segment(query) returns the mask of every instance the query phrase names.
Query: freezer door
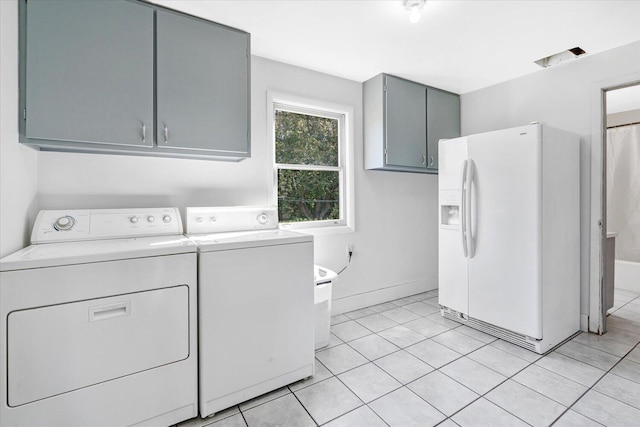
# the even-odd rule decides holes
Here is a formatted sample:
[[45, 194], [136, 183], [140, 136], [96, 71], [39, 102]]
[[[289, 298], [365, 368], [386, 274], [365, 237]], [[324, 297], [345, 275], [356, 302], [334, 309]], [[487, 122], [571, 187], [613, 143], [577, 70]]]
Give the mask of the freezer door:
[[469, 162], [469, 178], [471, 191], [470, 204], [468, 211], [471, 234], [469, 241], [469, 316], [506, 329], [538, 339], [542, 339], [541, 300], [541, 232], [541, 131], [539, 125], [533, 125], [477, 135], [468, 138]]
[[461, 175], [464, 161], [468, 159], [467, 142], [467, 136], [453, 139], [440, 140], [438, 145], [439, 159], [439, 168], [438, 185], [440, 191], [457, 189], [461, 189]]
[[469, 287], [467, 258], [464, 255], [461, 243], [460, 229], [441, 226], [439, 232], [439, 304], [462, 313], [468, 314], [468, 291]]
[[468, 155], [467, 150], [467, 139], [464, 137], [439, 141], [440, 164], [439, 179], [439, 304], [468, 315], [468, 266], [466, 242], [464, 231], [464, 187]]

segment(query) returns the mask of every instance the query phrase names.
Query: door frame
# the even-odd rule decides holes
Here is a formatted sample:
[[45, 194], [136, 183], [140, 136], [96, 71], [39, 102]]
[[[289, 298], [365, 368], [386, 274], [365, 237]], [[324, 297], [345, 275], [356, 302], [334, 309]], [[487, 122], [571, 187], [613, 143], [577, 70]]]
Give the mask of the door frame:
[[640, 71], [610, 79], [595, 82], [591, 92], [592, 117], [591, 148], [591, 181], [590, 196], [591, 200], [590, 225], [590, 252], [589, 275], [589, 310], [588, 331], [599, 334], [606, 332], [605, 294], [604, 289], [605, 266], [606, 218], [606, 91], [613, 90], [640, 84]]

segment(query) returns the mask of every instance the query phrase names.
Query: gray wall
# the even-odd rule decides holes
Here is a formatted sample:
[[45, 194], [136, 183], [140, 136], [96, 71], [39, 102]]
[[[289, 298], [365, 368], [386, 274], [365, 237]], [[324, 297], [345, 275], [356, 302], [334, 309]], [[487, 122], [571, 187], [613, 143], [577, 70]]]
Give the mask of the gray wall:
[[2, 145], [2, 196], [1, 215], [2, 257], [26, 245], [36, 209], [171, 206], [248, 205], [271, 203], [268, 183], [271, 178], [271, 160], [268, 155], [268, 136], [266, 116], [268, 90], [319, 99], [329, 103], [351, 106], [354, 112], [355, 141], [354, 146], [356, 232], [316, 237], [315, 258], [317, 263], [333, 269], [341, 269], [346, 262], [346, 244], [354, 244], [353, 261], [334, 285], [335, 311], [343, 311], [437, 287], [437, 176], [363, 170], [362, 121], [362, 84], [356, 82], [257, 57], [252, 57], [252, 158], [236, 163], [195, 160], [89, 154], [38, 152], [21, 147], [18, 142], [17, 117], [17, 1], [2, 1]]
[[37, 175], [37, 152], [21, 146], [18, 142], [18, 26], [18, 10], [16, 1], [2, 1], [0, 3], [0, 170], [0, 258], [24, 246], [30, 235], [32, 223], [36, 213]]
[[591, 192], [591, 145], [594, 117], [600, 107], [594, 102], [594, 95], [602, 82], [614, 79], [624, 80], [624, 76], [640, 72], [640, 41], [622, 47], [591, 56], [588, 55], [577, 60], [555, 67], [541, 70], [536, 73], [463, 95], [461, 99], [462, 125], [462, 135], [470, 134], [517, 126], [537, 121], [562, 129], [581, 135], [581, 312], [586, 315], [589, 311], [590, 227]]
[[[269, 203], [268, 184], [271, 160], [267, 157], [266, 91], [270, 90], [317, 98], [329, 102], [353, 106], [355, 114], [355, 199], [356, 233], [316, 237], [316, 262], [335, 269], [341, 268], [346, 260], [345, 245], [350, 242], [355, 248], [353, 261], [333, 287], [337, 310], [349, 309], [437, 286], [437, 176], [363, 170], [361, 83], [347, 80], [256, 57], [252, 57], [252, 158], [239, 163], [62, 153], [40, 153], [21, 147], [18, 142], [17, 117], [17, 2], [1, 0], [0, 5], [1, 88], [0, 193], [0, 255], [4, 256], [26, 245], [36, 209], [138, 207], [162, 205], [189, 206]], [[536, 120], [582, 135], [581, 165], [582, 199], [582, 312], [588, 310], [588, 274], [590, 178], [590, 144], [592, 128], [592, 89], [597, 81], [640, 71], [640, 46], [639, 42], [481, 90], [462, 95], [462, 132], [468, 134], [514, 126]]]
[[334, 298], [339, 299], [354, 295], [361, 296], [347, 303], [346, 309], [377, 301], [376, 296], [360, 294], [405, 284], [390, 293], [395, 296], [403, 294], [403, 289], [435, 288], [437, 277], [437, 178], [432, 176], [363, 170], [362, 123], [362, 85], [356, 82], [257, 57], [252, 57], [252, 158], [236, 163], [141, 157], [43, 152], [38, 153], [38, 200], [40, 209], [164, 206], [254, 205], [271, 203], [268, 182], [271, 178], [271, 160], [268, 155], [268, 136], [266, 116], [268, 90], [302, 96], [353, 107], [355, 132], [355, 199], [356, 233], [316, 237], [315, 254], [316, 262], [333, 269], [340, 269], [346, 261], [346, 243], [354, 244], [353, 262], [334, 286]]

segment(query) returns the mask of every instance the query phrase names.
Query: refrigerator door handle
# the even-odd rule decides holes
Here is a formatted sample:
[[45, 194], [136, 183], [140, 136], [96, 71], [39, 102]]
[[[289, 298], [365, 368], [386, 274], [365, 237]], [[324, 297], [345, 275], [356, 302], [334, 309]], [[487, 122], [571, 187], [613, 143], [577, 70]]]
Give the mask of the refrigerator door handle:
[[475, 251], [475, 244], [472, 231], [472, 200], [471, 202], [472, 194], [472, 188], [475, 172], [475, 165], [472, 159], [469, 159], [468, 164], [466, 180], [465, 209], [465, 214], [464, 219], [466, 223], [465, 227], [466, 229], [466, 240], [468, 252], [468, 258], [470, 259], [474, 257]]
[[467, 173], [468, 161], [464, 159], [461, 176], [461, 182], [460, 186], [461, 190], [461, 209], [460, 213], [461, 235], [463, 252], [465, 259], [468, 255], [467, 240], [466, 217], [466, 202], [465, 197], [466, 191], [466, 177]]

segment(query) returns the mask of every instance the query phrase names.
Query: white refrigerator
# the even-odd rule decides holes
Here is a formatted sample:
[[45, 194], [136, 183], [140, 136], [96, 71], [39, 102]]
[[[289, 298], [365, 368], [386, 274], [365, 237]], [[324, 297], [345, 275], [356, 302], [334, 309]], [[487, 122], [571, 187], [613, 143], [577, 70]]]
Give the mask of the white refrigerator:
[[439, 141], [439, 301], [442, 315], [539, 353], [545, 353], [580, 330], [580, 233], [579, 136], [540, 124], [532, 125]]

